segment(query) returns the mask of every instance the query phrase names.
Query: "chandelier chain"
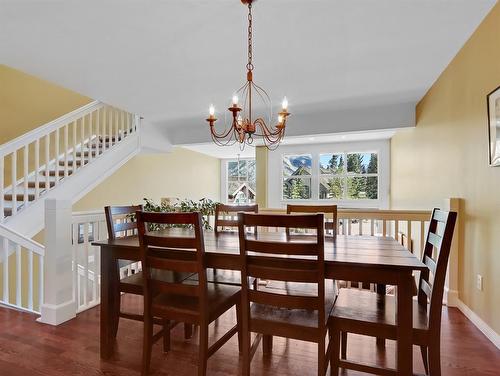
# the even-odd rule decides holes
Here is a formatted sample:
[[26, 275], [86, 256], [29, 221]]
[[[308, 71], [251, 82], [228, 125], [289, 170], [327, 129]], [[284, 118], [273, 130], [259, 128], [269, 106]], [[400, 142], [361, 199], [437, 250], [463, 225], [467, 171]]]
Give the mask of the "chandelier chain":
[[252, 44], [252, 31], [253, 33], [252, 26], [252, 20], [253, 22], [252, 13], [252, 4], [251, 1], [248, 5], [249, 12], [248, 15], [248, 58], [247, 69], [248, 71], [252, 71], [254, 67], [252, 61], [253, 57]]

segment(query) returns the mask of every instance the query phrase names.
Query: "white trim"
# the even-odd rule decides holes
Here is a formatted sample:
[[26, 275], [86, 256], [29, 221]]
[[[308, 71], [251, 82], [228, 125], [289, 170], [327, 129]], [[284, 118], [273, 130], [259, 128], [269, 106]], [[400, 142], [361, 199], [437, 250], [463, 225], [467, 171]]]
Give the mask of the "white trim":
[[457, 308], [477, 327], [500, 351], [500, 335], [497, 333], [485, 322], [473, 311], [463, 302], [459, 299], [457, 299]]
[[45, 252], [45, 247], [39, 243], [21, 234], [20, 233], [1, 224], [0, 225], [0, 237], [6, 238], [10, 241], [26, 249], [39, 255], [44, 256]]
[[56, 305], [50, 304], [42, 304], [40, 308], [41, 317], [37, 319], [38, 322], [55, 326], [59, 325], [76, 317], [75, 300], [71, 300], [64, 303]]

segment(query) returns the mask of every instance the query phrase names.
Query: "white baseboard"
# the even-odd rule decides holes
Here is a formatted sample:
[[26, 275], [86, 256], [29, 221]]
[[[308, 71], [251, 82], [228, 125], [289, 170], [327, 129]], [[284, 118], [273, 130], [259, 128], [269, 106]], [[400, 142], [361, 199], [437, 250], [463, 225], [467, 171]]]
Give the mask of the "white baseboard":
[[55, 326], [59, 325], [76, 317], [75, 301], [72, 300], [58, 305], [48, 304], [42, 304], [41, 309], [41, 317], [37, 320], [38, 322]]
[[460, 303], [458, 291], [456, 290], [451, 290], [447, 287], [445, 287], [444, 290], [444, 304], [448, 306], [449, 307], [458, 307], [459, 301]]
[[457, 299], [457, 307], [477, 328], [497, 347], [500, 351], [500, 335], [497, 333], [488, 325], [474, 312], [464, 303], [461, 300]]

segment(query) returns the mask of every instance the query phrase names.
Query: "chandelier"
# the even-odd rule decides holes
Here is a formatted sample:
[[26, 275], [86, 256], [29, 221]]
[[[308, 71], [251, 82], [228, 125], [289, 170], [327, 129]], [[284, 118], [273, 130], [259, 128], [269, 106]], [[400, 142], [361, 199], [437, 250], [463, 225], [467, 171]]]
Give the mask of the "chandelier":
[[[270, 125], [272, 121], [272, 103], [267, 92], [253, 81], [253, 68], [254, 70], [252, 50], [253, 45], [252, 34], [252, 2], [257, 0], [240, 0], [248, 6], [248, 61], [246, 66], [247, 72], [247, 80], [243, 86], [234, 93], [232, 100], [232, 104], [228, 109], [231, 120], [231, 126], [226, 128], [219, 134], [214, 127], [217, 120], [215, 116], [215, 109], [212, 104], [209, 109], [209, 117], [205, 120], [209, 123], [212, 140], [219, 146], [227, 146], [232, 145], [238, 142], [241, 150], [247, 145], [253, 144], [254, 136], [262, 138], [264, 144], [268, 149], [273, 150], [277, 148], [284, 137], [287, 117], [291, 114], [287, 111], [288, 103], [286, 97], [283, 99], [282, 108], [277, 117], [277, 122], [275, 126], [268, 126], [263, 116], [256, 117], [253, 113], [253, 106], [263, 105], [267, 110], [267, 121]], [[243, 100], [240, 108], [240, 96]]]

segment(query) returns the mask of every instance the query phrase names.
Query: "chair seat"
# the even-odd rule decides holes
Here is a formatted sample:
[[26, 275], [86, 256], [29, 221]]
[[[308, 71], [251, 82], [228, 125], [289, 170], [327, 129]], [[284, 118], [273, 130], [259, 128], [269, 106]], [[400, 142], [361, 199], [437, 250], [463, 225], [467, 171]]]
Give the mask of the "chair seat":
[[[312, 328], [318, 328], [318, 313], [316, 310], [294, 309], [280, 308], [268, 305], [253, 303], [250, 309], [250, 317], [252, 321], [266, 321], [271, 322], [274, 327], [285, 326], [289, 327], [292, 326]], [[310, 284], [287, 282], [270, 281], [265, 288], [258, 287], [260, 290], [282, 295], [317, 296], [316, 287]], [[328, 279], [325, 283], [325, 325], [334, 305], [336, 297], [334, 282]]]
[[[132, 274], [120, 280], [120, 291], [142, 295], [143, 285], [143, 272], [141, 271], [134, 274]], [[152, 273], [153, 273], [154, 278], [162, 281], [172, 283], [177, 282], [181, 282], [187, 279], [193, 275], [193, 273], [182, 273], [165, 270], [161, 270], [153, 269]]]
[[[199, 297], [191, 296], [162, 293], [153, 298], [152, 305], [153, 315], [196, 324], [200, 314]], [[209, 283], [207, 286], [207, 294], [209, 317], [210, 323], [217, 318], [223, 313], [240, 301], [240, 287], [221, 284]]]
[[[241, 286], [241, 272], [239, 271], [220, 269], [207, 268], [206, 270], [207, 282], [237, 286]], [[198, 275], [194, 274], [187, 279], [193, 281], [198, 281]], [[253, 284], [256, 278], [249, 278], [249, 284]]]
[[[395, 333], [396, 319], [396, 300], [394, 296], [382, 295], [365, 290], [351, 289], [341, 289], [338, 296], [335, 306], [331, 314], [332, 320], [343, 321], [355, 321], [357, 325], [361, 322], [366, 324], [366, 328], [360, 330], [366, 332], [364, 329], [374, 325], [391, 327], [395, 330], [388, 330], [389, 333]], [[413, 329], [419, 331], [428, 331], [428, 316], [426, 307], [419, 305], [417, 301], [413, 301]], [[395, 337], [389, 334], [387, 338]], [[354, 332], [350, 329], [349, 332]]]

